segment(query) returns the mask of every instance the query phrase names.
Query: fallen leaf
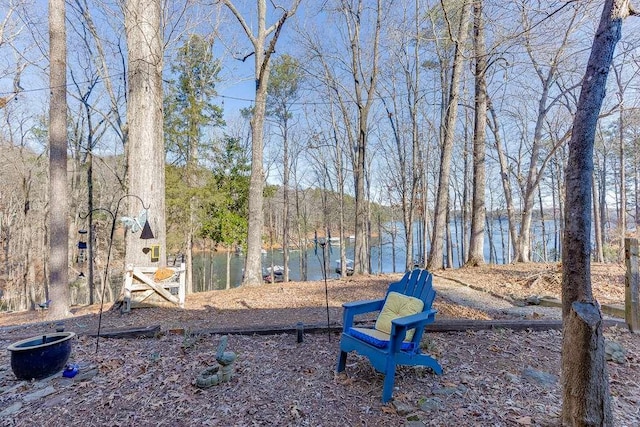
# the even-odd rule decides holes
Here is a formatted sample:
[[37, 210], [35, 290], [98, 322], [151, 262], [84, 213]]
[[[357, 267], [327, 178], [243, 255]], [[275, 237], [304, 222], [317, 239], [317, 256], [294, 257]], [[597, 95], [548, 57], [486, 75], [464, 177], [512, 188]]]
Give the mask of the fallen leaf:
[[531, 417], [529, 416], [525, 416], [517, 419], [514, 421], [520, 425], [524, 425], [528, 426], [533, 425], [533, 422]]

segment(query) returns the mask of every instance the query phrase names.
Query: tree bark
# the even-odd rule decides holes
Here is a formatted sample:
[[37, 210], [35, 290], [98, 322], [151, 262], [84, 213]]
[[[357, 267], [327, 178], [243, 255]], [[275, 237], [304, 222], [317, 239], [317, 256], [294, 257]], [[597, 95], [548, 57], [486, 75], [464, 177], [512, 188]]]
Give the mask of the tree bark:
[[440, 269], [443, 261], [443, 244], [445, 236], [447, 211], [449, 195], [450, 166], [452, 157], [456, 123], [459, 93], [459, 84], [463, 70], [464, 56], [464, 47], [467, 37], [470, 6], [469, 1], [464, 1], [455, 44], [454, 62], [451, 78], [450, 91], [444, 121], [444, 135], [441, 152], [440, 167], [434, 216], [433, 231], [427, 269], [432, 270]]
[[626, 235], [627, 223], [626, 207], [627, 203], [626, 192], [626, 155], [624, 135], [625, 131], [624, 110], [624, 89], [616, 72], [618, 86], [619, 112], [619, 127], [618, 131], [619, 143], [619, 160], [620, 186], [619, 190], [620, 194], [620, 206], [619, 211], [618, 226], [620, 238], [620, 243], [618, 253], [618, 262], [622, 262], [624, 259], [624, 240]]
[[604, 256], [602, 234], [601, 228], [602, 224], [600, 216], [600, 212], [598, 206], [599, 195], [598, 194], [595, 176], [595, 173], [592, 177], [593, 211], [594, 228], [595, 246], [595, 253], [594, 257], [596, 262], [600, 263], [604, 262]]
[[49, 114], [49, 224], [50, 265], [49, 272], [49, 296], [51, 300], [49, 313], [49, 317], [54, 319], [69, 316], [69, 293], [68, 282], [69, 254], [68, 243], [69, 239], [67, 174], [67, 122], [66, 77], [66, 36], [65, 13], [66, 8], [64, 0], [49, 0], [50, 66], [50, 88], [51, 94]]
[[611, 410], [608, 377], [604, 350], [603, 321], [598, 304], [593, 301], [588, 303], [574, 302], [569, 313], [563, 320], [563, 348], [562, 353], [563, 375], [563, 398], [562, 417], [563, 425], [578, 426], [609, 426], [613, 425]]
[[[518, 251], [516, 243], [517, 239], [517, 233], [515, 207], [515, 203], [513, 199], [513, 192], [509, 175], [509, 167], [507, 159], [501, 140], [501, 132], [497, 114], [491, 103], [490, 99], [488, 99], [488, 107], [492, 119], [488, 124], [494, 136], [496, 152], [499, 160], [501, 181], [505, 197], [508, 227], [509, 229], [509, 240], [511, 243], [507, 249], [509, 253], [512, 245], [515, 251], [513, 259], [518, 259]], [[511, 252], [503, 257], [510, 262], [511, 258]]]
[[[366, 183], [368, 131], [368, 119], [375, 92], [378, 70], [378, 56], [382, 14], [382, 1], [378, 0], [376, 8], [376, 23], [374, 31], [373, 52], [370, 75], [367, 79], [369, 83], [367, 88], [361, 80], [361, 73], [363, 62], [360, 40], [360, 19], [363, 3], [359, 0], [357, 10], [352, 10], [354, 27], [350, 29], [351, 63], [351, 68], [353, 75], [356, 104], [358, 112], [358, 132], [354, 174], [355, 182], [355, 234], [354, 257], [354, 274], [368, 274], [370, 270], [370, 263], [369, 254], [370, 250], [368, 234], [369, 230], [369, 209], [368, 195]], [[363, 97], [363, 88], [366, 93], [366, 101]]]
[[[139, 197], [126, 197], [121, 201], [127, 206], [126, 210], [116, 205], [117, 216], [125, 215], [137, 217], [144, 207], [149, 207], [147, 215], [155, 239], [146, 240], [140, 239], [140, 233], [127, 233], [125, 264], [166, 266], [165, 186], [165, 151], [163, 135], [163, 100], [162, 79], [163, 57], [163, 36], [161, 30], [161, 0], [126, 0], [125, 26], [128, 50], [128, 83], [127, 125], [128, 133], [126, 145], [128, 178], [127, 194]], [[159, 245], [160, 250], [158, 261], [152, 262], [148, 249], [152, 245]]]
[[284, 117], [283, 136], [283, 235], [283, 243], [282, 241], [283, 249], [284, 281], [286, 284], [289, 280], [289, 239], [290, 220], [289, 215], [289, 177], [290, 173], [289, 162], [289, 140], [288, 135], [289, 127], [287, 113]]
[[474, 2], [474, 44], [476, 57], [475, 72], [475, 115], [473, 149], [473, 186], [471, 226], [468, 258], [466, 264], [472, 266], [476, 266], [484, 263], [485, 199], [485, 164], [487, 108], [487, 99], [485, 75], [487, 64], [487, 60], [484, 37], [484, 25], [482, 13], [482, 0]]
[[563, 424], [575, 426], [613, 426], [604, 349], [604, 339], [602, 331], [602, 313], [593, 297], [590, 276], [591, 234], [591, 206], [593, 163], [593, 151], [597, 121], [604, 96], [608, 74], [616, 45], [621, 36], [622, 19], [630, 14], [629, 0], [606, 0], [599, 25], [593, 43], [584, 78], [572, 129], [566, 175], [566, 211], [563, 258], [562, 304], [563, 318], [563, 344], [562, 351], [563, 397], [562, 418]]

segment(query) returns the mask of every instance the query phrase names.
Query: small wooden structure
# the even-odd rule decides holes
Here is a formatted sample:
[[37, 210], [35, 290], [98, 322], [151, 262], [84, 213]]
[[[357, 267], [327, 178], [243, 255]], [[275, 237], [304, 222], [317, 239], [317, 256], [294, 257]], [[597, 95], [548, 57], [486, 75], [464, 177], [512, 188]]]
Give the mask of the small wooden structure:
[[177, 268], [166, 268], [174, 273], [164, 280], [158, 280], [156, 274], [158, 271], [158, 267], [136, 267], [128, 264], [124, 277], [122, 290], [118, 300], [122, 305], [122, 312], [128, 312], [133, 308], [163, 306], [177, 306], [184, 309], [186, 287], [185, 274], [186, 270], [184, 262]]

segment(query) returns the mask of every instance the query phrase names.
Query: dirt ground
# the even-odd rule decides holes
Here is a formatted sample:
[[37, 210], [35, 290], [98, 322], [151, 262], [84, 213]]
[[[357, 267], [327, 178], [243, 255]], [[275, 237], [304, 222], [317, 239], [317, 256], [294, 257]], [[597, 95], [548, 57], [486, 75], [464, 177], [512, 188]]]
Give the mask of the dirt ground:
[[[232, 380], [203, 390], [194, 384], [199, 373], [215, 363], [215, 352], [223, 333], [270, 329], [291, 330], [298, 321], [310, 326], [341, 325], [342, 302], [380, 297], [398, 274], [342, 280], [319, 282], [277, 284], [188, 295], [185, 309], [160, 308], [138, 309], [124, 315], [105, 307], [101, 319], [103, 331], [126, 327], [160, 325], [162, 333], [155, 338], [125, 339], [101, 339], [96, 352], [96, 338], [89, 334], [97, 329], [99, 306], [74, 308], [74, 316], [65, 320], [65, 330], [76, 332], [71, 361], [80, 364], [80, 375], [72, 380], [58, 376], [33, 382], [17, 381], [11, 370], [8, 351], [0, 354], [0, 425], [14, 426], [51, 425], [115, 426], [180, 425], [282, 425], [305, 426], [380, 425], [483, 426], [558, 425], [561, 408], [560, 360], [561, 334], [558, 330], [517, 332], [505, 329], [426, 334], [423, 346], [442, 363], [444, 373], [438, 377], [424, 368], [402, 367], [397, 371], [393, 403], [381, 404], [382, 375], [375, 372], [366, 359], [351, 353], [345, 373], [334, 373], [340, 336], [326, 332], [306, 333], [301, 344], [292, 333], [228, 334], [228, 349], [238, 355]], [[517, 304], [531, 296], [560, 296], [561, 270], [557, 264], [527, 264], [438, 271], [433, 284], [437, 290], [453, 283], [465, 288], [480, 289], [478, 300], [484, 295]], [[619, 327], [606, 329], [606, 340], [621, 344], [625, 352], [623, 363], [608, 362], [615, 426], [640, 426], [640, 338]], [[53, 331], [54, 323], [46, 319], [46, 312], [0, 314], [0, 341], [5, 347], [13, 341]], [[439, 312], [436, 320], [505, 318], [505, 313], [483, 299], [481, 304], [453, 300], [442, 290], [434, 303]], [[616, 265], [593, 265], [592, 272], [594, 295], [601, 303], [621, 303], [624, 299], [624, 267]]]

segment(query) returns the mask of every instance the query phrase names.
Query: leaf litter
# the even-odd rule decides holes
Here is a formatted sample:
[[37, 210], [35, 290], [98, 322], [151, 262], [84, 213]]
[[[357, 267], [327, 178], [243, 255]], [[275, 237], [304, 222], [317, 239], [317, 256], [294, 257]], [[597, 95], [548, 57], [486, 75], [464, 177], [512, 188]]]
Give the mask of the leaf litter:
[[[306, 325], [326, 325], [323, 282], [270, 285], [189, 295], [186, 310], [159, 308], [134, 310], [129, 316], [110, 311], [103, 312], [103, 329], [160, 324], [164, 333], [153, 339], [102, 339], [96, 354], [95, 339], [87, 334], [97, 328], [97, 306], [77, 308], [75, 316], [65, 321], [66, 329], [78, 332], [70, 359], [86, 369], [97, 368], [95, 375], [80, 381], [56, 376], [45, 380], [29, 382], [16, 380], [11, 371], [8, 352], [0, 354], [0, 426], [64, 425], [71, 426], [179, 426], [183, 425], [224, 426], [270, 425], [295, 426], [391, 425], [466, 426], [559, 426], [561, 407], [561, 332], [553, 330], [541, 331], [484, 330], [426, 334], [422, 346], [438, 358], [445, 372], [437, 377], [426, 368], [401, 366], [397, 369], [393, 403], [381, 404], [382, 378], [363, 357], [350, 353], [345, 373], [334, 373], [340, 337], [334, 333], [305, 333], [303, 343], [297, 343], [295, 333], [229, 335], [228, 349], [238, 354], [233, 379], [204, 390], [195, 386], [195, 378], [214, 363], [216, 350], [224, 330], [292, 327], [301, 320]], [[509, 298], [525, 298], [534, 293], [560, 297], [557, 265], [530, 264], [442, 271], [437, 274]], [[640, 338], [621, 328], [607, 328], [606, 338], [621, 343], [626, 352], [626, 363], [608, 363], [615, 426], [637, 426], [640, 422]], [[340, 325], [342, 302], [380, 297], [395, 275], [329, 281], [330, 325]], [[5, 346], [14, 341], [51, 330], [52, 325], [33, 313], [0, 314], [0, 338]], [[612, 302], [624, 297], [624, 270], [595, 266], [594, 289], [597, 298]], [[439, 311], [437, 319], [458, 318], [485, 320], [501, 316], [481, 304], [462, 305], [439, 294], [435, 304]], [[50, 393], [26, 402], [24, 398], [38, 392]], [[546, 382], [524, 374], [537, 372]], [[184, 335], [167, 332], [174, 329], [187, 331]]]

